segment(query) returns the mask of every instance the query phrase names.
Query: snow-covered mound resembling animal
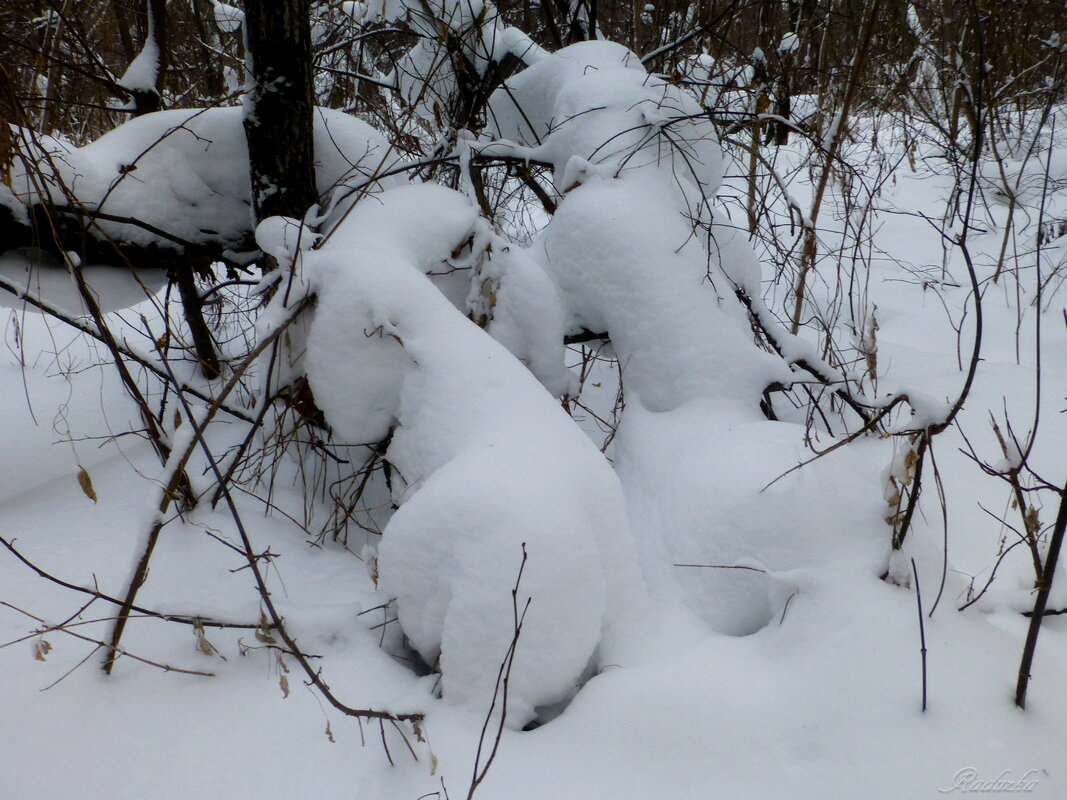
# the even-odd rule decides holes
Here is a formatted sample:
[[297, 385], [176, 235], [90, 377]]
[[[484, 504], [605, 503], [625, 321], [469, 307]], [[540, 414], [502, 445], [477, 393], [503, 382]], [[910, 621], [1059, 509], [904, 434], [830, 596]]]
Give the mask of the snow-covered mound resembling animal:
[[[571, 696], [620, 617], [644, 591], [632, 547], [622, 492], [609, 464], [523, 364], [459, 311], [427, 277], [472, 233], [478, 210], [463, 196], [438, 185], [401, 187], [360, 203], [324, 248], [304, 254], [305, 272], [319, 298], [307, 342], [306, 369], [315, 397], [337, 434], [352, 442], [377, 442], [393, 431], [386, 457], [394, 469], [394, 494], [399, 507], [384, 531], [379, 549], [380, 587], [396, 600], [400, 625], [423, 659], [440, 667], [444, 699], [484, 712], [492, 701], [499, 671], [515, 634], [515, 609], [526, 612], [510, 677], [507, 725], [519, 728], [535, 716], [535, 709]], [[512, 597], [525, 550], [528, 556], [516, 599]]]

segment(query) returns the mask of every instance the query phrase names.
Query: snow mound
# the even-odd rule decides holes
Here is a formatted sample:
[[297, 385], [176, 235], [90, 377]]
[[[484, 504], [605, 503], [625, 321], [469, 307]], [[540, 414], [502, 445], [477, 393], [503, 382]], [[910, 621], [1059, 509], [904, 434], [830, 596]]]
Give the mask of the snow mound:
[[625, 389], [652, 411], [669, 411], [696, 397], [733, 402], [737, 400], [754, 407], [762, 390], [774, 380], [790, 380], [783, 362], [755, 347], [743, 309], [733, 296], [733, 284], [718, 268], [700, 232], [695, 232], [681, 212], [679, 200], [669, 176], [653, 171], [612, 180], [594, 176], [567, 196], [541, 238], [539, 256], [547, 272], [555, 278], [572, 314], [572, 327], [608, 332], [621, 362]]
[[641, 78], [646, 75], [638, 57], [626, 47], [616, 43], [604, 41], [588, 41], [571, 45], [551, 54], [507, 81], [504, 87], [495, 92], [489, 103], [489, 119], [491, 127], [499, 137], [530, 145], [541, 144], [555, 126], [555, 102], [564, 86], [580, 80], [589, 73], [600, 70], [614, 71], [621, 69], [634, 70]]
[[496, 134], [526, 145], [519, 151], [555, 164], [555, 184], [566, 196], [529, 253], [557, 283], [568, 310], [568, 328], [608, 332], [621, 363], [625, 388], [652, 411], [668, 411], [698, 397], [752, 405], [769, 383], [791, 379], [783, 361], [756, 348], [745, 312], [734, 296], [736, 287], [759, 288], [759, 267], [747, 243], [713, 218], [710, 204], [721, 180], [722, 154], [711, 122], [694, 100], [659, 78], [646, 73], [635, 55], [617, 43], [587, 42], [562, 49], [513, 77], [491, 99], [490, 108]]
[[[736, 297], [737, 290], [760, 297], [760, 266], [743, 234], [729, 227], [711, 207], [722, 178], [722, 153], [711, 122], [695, 100], [656, 76], [648, 75], [631, 52], [616, 44], [590, 42], [564, 49], [511, 78], [489, 103], [496, 136], [517, 142], [512, 154], [551, 163], [562, 202], [527, 252], [556, 283], [566, 311], [566, 329], [607, 333], [618, 361], [625, 406], [612, 454], [629, 503], [630, 519], [643, 552], [644, 575], [656, 592], [679, 598], [714, 630], [733, 635], [751, 634], [769, 624], [794, 591], [793, 580], [773, 574], [790, 564], [791, 544], [779, 518], [749, 526], [745, 509], [759, 502], [759, 488], [773, 477], [766, 464], [796, 457], [797, 429], [781, 430], [774, 446], [751, 463], [739, 464], [740, 450], [727, 457], [717, 443], [735, 441], [734, 426], [762, 424], [757, 402], [768, 386], [793, 379], [785, 360], [756, 346], [746, 310]], [[711, 564], [717, 567], [674, 568], [675, 563]], [[744, 465], [746, 479], [724, 480]], [[487, 146], [490, 153], [510, 145], [499, 140]], [[640, 435], [649, 428], [659, 431], [661, 438]]]
[[554, 163], [556, 184], [561, 191], [572, 187], [566, 180], [568, 162], [575, 157], [603, 167], [605, 172], [637, 169], [651, 165], [662, 167], [690, 185], [685, 189], [705, 198], [713, 196], [722, 180], [722, 157], [716, 133], [707, 114], [691, 96], [645, 71], [636, 55], [619, 44], [597, 41], [572, 45], [544, 58], [512, 78], [492, 95], [489, 104], [490, 131], [497, 136], [533, 147], [530, 156]]
[[[396, 599], [400, 625], [426, 662], [440, 665], [444, 698], [484, 712], [494, 695], [498, 672], [515, 632], [514, 612], [529, 603], [510, 680], [508, 726], [520, 727], [535, 716], [535, 708], [564, 700], [573, 694], [612, 625], [641, 596], [641, 581], [632, 548], [621, 489], [609, 465], [532, 375], [506, 349], [460, 313], [426, 276], [470, 236], [478, 212], [462, 195], [438, 186], [401, 187], [359, 204], [325, 247], [304, 255], [306, 274], [320, 297], [308, 337], [307, 374], [316, 398], [338, 435], [354, 441], [375, 441], [393, 430], [387, 457], [393, 468], [394, 494], [400, 506], [385, 529], [379, 550], [380, 587]], [[514, 606], [512, 595], [526, 548], [528, 558]]]
[[487, 319], [487, 329], [491, 336], [502, 344], [534, 374], [554, 396], [571, 395], [575, 389], [575, 376], [564, 367], [564, 337], [567, 320], [565, 310], [556, 285], [540, 265], [531, 258], [525, 249], [499, 240], [475, 280], [468, 303], [476, 320]]
[[[41, 202], [46, 197], [59, 206], [74, 205], [112, 217], [137, 219], [145, 226], [99, 218], [94, 221], [103, 235], [122, 241], [173, 247], [176, 239], [192, 243], [218, 242], [238, 244], [251, 235], [252, 217], [248, 154], [240, 107], [165, 111], [138, 116], [80, 149], [61, 140], [16, 129], [19, 146], [27, 162], [37, 163], [40, 173], [28, 174], [18, 159], [10, 182], [17, 200], [26, 206]], [[398, 162], [386, 140], [365, 122], [341, 112], [320, 108], [315, 115], [316, 184], [320, 193], [358, 186]], [[163, 237], [145, 225], [167, 232]]]

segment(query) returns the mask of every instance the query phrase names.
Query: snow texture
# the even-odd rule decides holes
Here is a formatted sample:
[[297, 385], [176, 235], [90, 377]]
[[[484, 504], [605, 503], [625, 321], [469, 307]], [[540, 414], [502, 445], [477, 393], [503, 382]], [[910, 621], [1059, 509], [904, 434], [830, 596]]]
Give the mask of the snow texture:
[[[251, 233], [251, 192], [246, 141], [239, 108], [161, 111], [135, 118], [80, 149], [58, 139], [20, 131], [20, 150], [41, 167], [41, 174], [28, 175], [17, 160], [11, 186], [21, 204], [39, 203], [44, 195], [60, 206], [75, 202], [85, 208], [123, 218], [132, 218], [170, 234], [165, 238], [142, 226], [100, 219], [95, 222], [103, 234], [124, 241], [175, 247], [173, 238], [192, 243], [224, 241], [237, 245]], [[321, 107], [315, 116], [316, 185], [321, 194], [349, 195], [398, 161], [383, 137], [360, 119]]]
[[146, 93], [155, 92], [159, 68], [159, 47], [153, 34], [147, 38], [142, 48], [121, 77], [117, 82], [118, 85], [131, 91]]
[[[439, 186], [397, 188], [359, 205], [325, 248], [305, 255], [304, 267], [320, 298], [308, 339], [307, 374], [317, 400], [339, 436], [351, 441], [377, 441], [393, 430], [387, 456], [394, 470], [394, 494], [400, 506], [385, 529], [379, 551], [381, 590], [395, 597], [401, 626], [425, 661], [440, 668], [445, 699], [486, 713], [515, 628], [512, 595], [525, 551], [529, 554], [516, 601], [520, 615], [529, 601], [510, 681], [507, 725], [521, 728], [538, 708], [572, 696], [613, 623], [641, 597], [641, 582], [632, 548], [621, 490], [608, 464], [531, 375], [510, 353], [455, 309], [426, 276], [471, 234], [478, 212], [463, 196]], [[535, 271], [514, 269], [515, 280], [537, 280]]]
[[[588, 42], [564, 49], [512, 78], [490, 103], [495, 135], [527, 146], [522, 154], [554, 164], [556, 187], [565, 197], [528, 252], [557, 284], [567, 312], [567, 329], [607, 333], [619, 362], [625, 405], [613, 455], [629, 501], [630, 517], [643, 551], [647, 579], [659, 594], [680, 595], [692, 611], [715, 629], [733, 635], [754, 634], [779, 613], [796, 586], [773, 573], [793, 562], [777, 556], [783, 543], [766, 532], [785, 529], [779, 520], [759, 522], [740, 511], [760, 488], [765, 464], [797, 458], [787, 434], [761, 458], [754, 476], [716, 482], [712, 476], [723, 474], [716, 456], [735, 437], [734, 426], [754, 424], [760, 418], [757, 401], [768, 385], [792, 381], [786, 361], [755, 346], [747, 313], [735, 296], [736, 289], [760, 297], [760, 267], [745, 238], [711, 208], [722, 177], [722, 156], [713, 126], [689, 96], [644, 71], [636, 57], [622, 46], [603, 42]], [[682, 562], [723, 566], [679, 571], [654, 566]]]
[[554, 164], [556, 188], [565, 192], [574, 187], [584, 162], [595, 165], [608, 176], [655, 165], [676, 176], [691, 205], [697, 208], [708, 203], [722, 181], [722, 158], [715, 129], [702, 108], [687, 94], [659, 78], [646, 73], [636, 55], [616, 43], [594, 41], [572, 45], [552, 54], [510, 79], [489, 98], [490, 131], [498, 137], [530, 146], [526, 156]]
[[244, 12], [234, 6], [223, 3], [218, 0], [212, 0], [214, 16], [217, 25], [220, 31], [224, 33], [233, 33], [240, 29], [244, 19]]
[[348, 12], [387, 21], [405, 19], [421, 37], [415, 45], [398, 59], [393, 73], [400, 95], [422, 117], [439, 125], [459, 84], [454, 62], [447, 51], [445, 37], [450, 40], [449, 46], [455, 45], [477, 76], [484, 76], [492, 65], [512, 56], [527, 64], [532, 64], [546, 56], [545, 51], [521, 30], [503, 24], [494, 5], [480, 0], [433, 0], [424, 3], [417, 0], [385, 0], [371, 6], [369, 11], [360, 8], [358, 3]]
[[575, 390], [575, 377], [564, 365], [564, 339], [567, 323], [567, 315], [556, 284], [524, 248], [496, 237], [493, 242], [492, 251], [479, 267], [466, 303], [474, 320], [486, 319], [488, 333], [504, 346], [539, 379], [553, 396], [571, 395]]
[[[19, 251], [9, 251], [0, 262], [0, 279], [17, 288], [26, 296], [47, 303], [51, 308], [63, 311], [76, 318], [89, 313], [76, 281], [65, 265], [49, 254], [36, 248], [26, 248]], [[94, 265], [77, 265], [84, 283], [93, 296], [100, 310], [107, 312], [137, 304], [161, 289], [167, 279], [163, 270], [131, 270], [126, 268]], [[11, 308], [34, 308], [8, 292], [0, 291], [0, 306]]]
[[[270, 585], [281, 613], [338, 697], [357, 706], [425, 714], [415, 754], [391, 763], [361, 727], [306, 692], [279, 693], [278, 652], [248, 648], [249, 630], [208, 630], [227, 661], [198, 652], [184, 627], [132, 618], [123, 645], [158, 662], [213, 670], [217, 678], [158, 672], [124, 657], [108, 680], [93, 666], [93, 645], [37, 628], [17, 607], [106, 637], [112, 612], [40, 577], [0, 549], [1, 650], [0, 797], [83, 797], [88, 775], [98, 796], [175, 800], [291, 796], [411, 798], [463, 793], [498, 673], [515, 631], [512, 598], [525, 543], [529, 558], [515, 599], [520, 613], [530, 599], [513, 670], [508, 724], [515, 728], [589, 679], [562, 715], [532, 732], [507, 731], [478, 799], [794, 798], [896, 800], [977, 792], [968, 779], [1020, 781], [1027, 797], [1061, 800], [1067, 788], [1062, 756], [1067, 632], [1063, 614], [1044, 619], [1025, 714], [1010, 699], [1033, 601], [1034, 570], [1013, 532], [1012, 490], [968, 460], [969, 448], [996, 469], [1019, 465], [1019, 447], [1002, 450], [989, 430], [990, 413], [1024, 435], [1041, 401], [1041, 428], [1026, 464], [1053, 481], [1063, 478], [1067, 344], [1062, 332], [1066, 197], [1063, 141], [1039, 140], [979, 169], [984, 201], [969, 241], [983, 283], [985, 336], [978, 376], [956, 426], [937, 436], [936, 468], [904, 548], [890, 556], [886, 509], [909, 472], [908, 444], [870, 435], [785, 475], [787, 470], [841, 438], [785, 401], [774, 404], [784, 422], [768, 422], [755, 407], [766, 381], [789, 381], [788, 361], [818, 362], [821, 338], [781, 335], [782, 360], [761, 352], [733, 289], [742, 288], [767, 326], [780, 308], [746, 239], [710, 201], [718, 188], [718, 152], [701, 119], [674, 120], [687, 107], [622, 49], [598, 41], [535, 57], [508, 85], [524, 95], [525, 119], [502, 93], [494, 99], [500, 141], [477, 145], [555, 165], [559, 209], [532, 242], [505, 242], [461, 195], [437, 186], [404, 187], [339, 203], [331, 220], [353, 211], [318, 251], [297, 220], [268, 220], [256, 233], [262, 248], [299, 262], [319, 299], [308, 339], [306, 371], [338, 441], [390, 441], [394, 512], [377, 551], [380, 589], [340, 546], [311, 547], [282, 520], [320, 502], [283, 479], [306, 464], [278, 462], [269, 515], [251, 494], [237, 496], [257, 552], [271, 553]], [[0, 376], [7, 468], [0, 471], [0, 528], [26, 555], [62, 579], [121, 595], [148, 516], [143, 475], [158, 476], [159, 462], [136, 432], [143, 426], [103, 352], [42, 316], [8, 313]], [[938, 420], [963, 381], [958, 352], [974, 330], [973, 300], [960, 254], [946, 251], [934, 226], [954, 188], [941, 158], [917, 158], [910, 172], [900, 143], [891, 182], [880, 180], [869, 120], [851, 118], [850, 162], [858, 177], [879, 177], [864, 301], [878, 316], [878, 402], [906, 390], [918, 409], [907, 425]], [[166, 527], [138, 602], [152, 608], [252, 623], [261, 611], [242, 559], [217, 541], [232, 536], [231, 519], [206, 503]], [[192, 121], [172, 135], [183, 144], [133, 201], [195, 231], [202, 205], [240, 195], [239, 161], [240, 124], [226, 122], [210, 142], [183, 138]], [[620, 365], [625, 409], [606, 461], [559, 407], [561, 334], [583, 326], [609, 335]], [[42, 136], [21, 148], [96, 202], [138, 147], [79, 148]], [[379, 649], [379, 633], [354, 622], [390, 596], [414, 648], [442, 670], [443, 703], [432, 695], [438, 676], [417, 677]], [[794, 139], [776, 157], [802, 207], [810, 187], [806, 146]], [[844, 252], [852, 219], [825, 212], [818, 221], [825, 253]], [[34, 251], [3, 256], [2, 274], [19, 282], [36, 282]], [[812, 308], [840, 305], [833, 280], [810, 283]], [[247, 430], [229, 422], [208, 431], [220, 454]], [[743, 69], [698, 58], [693, 68], [746, 79]], [[34, 193], [21, 176], [0, 202], [21, 204]], [[110, 316], [125, 341], [140, 341], [146, 331]], [[1067, 606], [1067, 581], [1057, 574], [1050, 607]], [[1006, 241], [1014, 254], [999, 282], [990, 280]], [[1048, 526], [1058, 500], [1044, 489], [1040, 520]], [[399, 731], [383, 725], [382, 742], [403, 755]], [[79, 489], [79, 468], [91, 473], [96, 502]], [[261, 331], [281, 320], [277, 304], [261, 317]], [[930, 655], [920, 674], [919, 619]], [[65, 769], [52, 771], [58, 731]], [[54, 647], [44, 663], [33, 657], [46, 638]], [[844, 200], [832, 181], [826, 208]], [[943, 493], [950, 525], [937, 511]]]
[[750, 403], [771, 381], [790, 379], [784, 363], [754, 347], [745, 314], [733, 296], [735, 286], [758, 288], [759, 268], [746, 244], [726, 226], [713, 225], [710, 203], [721, 181], [722, 158], [715, 132], [694, 101], [645, 71], [635, 56], [619, 44], [588, 42], [565, 48], [515, 76], [491, 100], [496, 135], [528, 145], [527, 156], [554, 162], [556, 186], [567, 194], [530, 253], [556, 282], [568, 309], [568, 328], [609, 333], [622, 365], [627, 393], [652, 410], [667, 411], [697, 397]]

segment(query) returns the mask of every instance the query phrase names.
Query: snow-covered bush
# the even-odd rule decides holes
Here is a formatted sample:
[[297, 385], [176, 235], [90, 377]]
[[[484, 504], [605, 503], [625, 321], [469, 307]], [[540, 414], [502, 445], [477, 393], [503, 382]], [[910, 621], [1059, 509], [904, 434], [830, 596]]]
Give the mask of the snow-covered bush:
[[[253, 226], [248, 151], [242, 128], [242, 110], [235, 107], [158, 112], [135, 118], [81, 148], [59, 138], [37, 135], [26, 129], [13, 129], [17, 150], [8, 185], [0, 184], [0, 200], [14, 210], [43, 203], [76, 209], [78, 213], [93, 219], [93, 233], [100, 238], [173, 248], [185, 243], [221, 242], [233, 247], [248, 246]], [[323, 197], [346, 197], [372, 177], [397, 165], [387, 141], [364, 121], [331, 109], [318, 108], [315, 121], [316, 185]]]
[[[892, 23], [912, 32], [903, 62], [887, 58], [890, 6], [788, 6], [723, 12], [742, 42], [723, 49], [715, 16], [666, 0], [635, 14], [588, 2], [497, 7], [483, 2], [317, 3], [310, 28], [319, 69], [304, 95], [338, 108], [315, 113], [315, 186], [320, 198], [254, 221], [250, 161], [239, 108], [159, 111], [116, 125], [85, 122], [77, 147], [47, 124], [63, 71], [41, 83], [42, 114], [17, 108], [0, 135], [0, 232], [20, 247], [0, 257], [0, 284], [11, 306], [0, 379], [13, 468], [0, 474], [0, 580], [5, 642], [24, 635], [8, 618], [33, 616], [32, 664], [66, 683], [31, 701], [17, 665], [3, 690], [13, 710], [0, 760], [43, 751], [55, 726], [71, 732], [70, 760], [84, 775], [111, 742], [178, 731], [162, 752], [193, 753], [227, 797], [249, 792], [444, 797], [475, 764], [466, 797], [693, 797], [711, 790], [725, 797], [918, 796], [960, 781], [959, 764], [1043, 763], [1052, 786], [1063, 701], [1042, 683], [1039, 715], [1016, 713], [1006, 689], [1064, 667], [1062, 632], [1045, 614], [1067, 604], [1055, 563], [1065, 529], [1063, 386], [1064, 181], [1060, 89], [1034, 77], [1057, 72], [1063, 46], [1043, 32], [1041, 61], [1015, 85], [968, 48], [990, 26], [973, 15], [949, 47], [915, 8]], [[254, 16], [213, 1], [196, 39], [230, 89], [239, 86], [234, 55]], [[203, 753], [225, 751], [205, 721], [226, 712], [245, 725], [226, 745], [255, 753], [255, 776]], [[346, 747], [335, 761], [313, 740], [354, 742], [369, 723], [393, 771]], [[86, 673], [59, 634], [101, 648], [112, 683]], [[0, 787], [28, 797], [41, 786], [1, 763]], [[193, 79], [155, 74], [164, 105]], [[205, 9], [155, 2], [155, 22]], [[142, 675], [154, 666], [177, 674], [166, 692]], [[199, 774], [167, 788], [184, 798], [203, 790]], [[144, 792], [120, 767], [108, 789]], [[277, 680], [276, 703], [263, 698], [256, 675]], [[131, 714], [118, 693], [160, 713]], [[132, 764], [164, 760], [146, 745]], [[282, 91], [260, 76], [257, 97]], [[34, 23], [65, 41], [50, 16]], [[629, 47], [590, 34], [614, 31]]]
[[319, 300], [308, 338], [306, 362], [311, 387], [335, 434], [350, 441], [376, 441], [392, 433], [385, 457], [393, 468], [393, 495], [399, 508], [383, 531], [378, 561], [381, 590], [396, 598], [400, 625], [426, 662], [441, 668], [445, 699], [478, 708], [491, 698], [515, 628], [511, 594], [525, 550], [529, 558], [519, 589], [519, 604], [530, 601], [511, 674], [508, 723], [519, 728], [533, 717], [535, 707], [567, 699], [575, 690], [612, 625], [642, 594], [620, 487], [609, 466], [527, 369], [454, 307], [426, 276], [469, 236], [478, 216], [467, 197], [433, 185], [395, 189], [359, 206], [323, 248], [304, 258], [302, 265]]

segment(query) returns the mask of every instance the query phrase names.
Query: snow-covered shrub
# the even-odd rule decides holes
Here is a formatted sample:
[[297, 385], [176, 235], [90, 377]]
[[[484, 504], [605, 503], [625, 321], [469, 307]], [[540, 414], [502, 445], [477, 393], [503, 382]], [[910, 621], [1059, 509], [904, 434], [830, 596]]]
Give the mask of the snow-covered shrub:
[[[194, 244], [219, 243], [236, 246], [246, 243], [252, 231], [251, 192], [247, 146], [242, 127], [242, 109], [232, 108], [163, 111], [136, 117], [84, 147], [76, 148], [63, 140], [16, 129], [19, 151], [9, 188], [0, 184], [8, 206], [30, 206], [44, 202], [62, 207], [75, 206], [92, 219], [100, 237], [172, 248], [182, 241]], [[344, 196], [395, 165], [398, 159], [384, 138], [364, 121], [331, 109], [318, 108], [315, 120], [316, 184], [320, 194]]]
[[529, 557], [519, 590], [519, 606], [530, 600], [510, 678], [508, 724], [519, 728], [533, 717], [536, 707], [555, 703], [572, 695], [612, 625], [642, 594], [620, 487], [608, 464], [531, 374], [512, 355], [454, 307], [427, 277], [473, 232], [478, 212], [462, 194], [427, 184], [395, 189], [359, 205], [323, 248], [305, 255], [302, 267], [319, 299], [307, 342], [306, 371], [317, 401], [339, 437], [352, 441], [377, 441], [392, 432], [386, 458], [392, 467], [394, 501], [400, 505], [383, 532], [378, 558], [381, 589], [395, 598], [401, 626], [426, 663], [440, 667], [445, 699], [479, 709], [490, 702], [515, 629], [512, 592], [525, 550]]

